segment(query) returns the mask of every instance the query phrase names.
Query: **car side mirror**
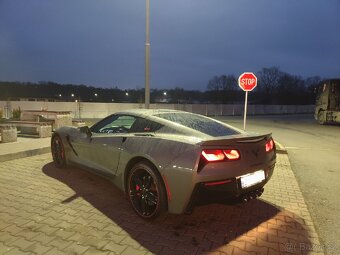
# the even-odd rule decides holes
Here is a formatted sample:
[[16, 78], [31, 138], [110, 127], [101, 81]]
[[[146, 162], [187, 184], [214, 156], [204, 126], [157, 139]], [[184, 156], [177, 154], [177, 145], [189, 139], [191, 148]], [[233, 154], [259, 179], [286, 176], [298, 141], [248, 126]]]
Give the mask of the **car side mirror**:
[[80, 132], [86, 134], [89, 138], [92, 137], [92, 133], [89, 127], [87, 126], [83, 126], [79, 128]]

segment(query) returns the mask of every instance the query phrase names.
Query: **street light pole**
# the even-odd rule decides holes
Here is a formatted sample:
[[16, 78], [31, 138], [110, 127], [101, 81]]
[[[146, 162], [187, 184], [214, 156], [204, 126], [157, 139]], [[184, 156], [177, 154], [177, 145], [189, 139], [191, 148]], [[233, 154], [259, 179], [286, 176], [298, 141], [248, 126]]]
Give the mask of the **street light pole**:
[[145, 53], [145, 108], [148, 109], [149, 109], [150, 105], [150, 39], [149, 22], [150, 6], [149, 8], [150, 2], [150, 0], [146, 0], [146, 34]]

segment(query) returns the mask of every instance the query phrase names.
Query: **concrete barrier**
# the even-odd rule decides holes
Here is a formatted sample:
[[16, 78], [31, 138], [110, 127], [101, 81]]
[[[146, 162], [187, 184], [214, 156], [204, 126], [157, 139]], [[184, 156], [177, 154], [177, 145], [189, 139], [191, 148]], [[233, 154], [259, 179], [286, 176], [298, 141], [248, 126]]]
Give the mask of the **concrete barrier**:
[[[20, 107], [21, 110], [38, 110], [61, 111], [71, 111], [71, 118], [102, 118], [115, 112], [129, 109], [144, 108], [144, 104], [132, 103], [99, 103], [77, 102], [50, 102], [14, 101], [8, 102], [4, 101], [0, 101], [0, 108], [3, 109], [5, 116], [10, 116], [11, 114], [5, 112], [8, 109], [16, 109]], [[236, 115], [242, 115], [244, 106], [243, 104], [151, 104], [149, 108], [156, 109], [173, 109], [180, 110], [211, 116]], [[289, 114], [314, 113], [315, 105], [248, 105], [248, 115], [281, 114]]]
[[17, 140], [17, 128], [14, 126], [13, 125], [1, 124], [0, 127], [1, 142], [4, 143], [12, 142], [16, 142]]
[[47, 125], [45, 126], [39, 126], [37, 129], [38, 134], [40, 138], [51, 137], [52, 133], [52, 127], [51, 125]]
[[56, 115], [56, 117], [54, 121], [54, 125], [53, 127], [55, 130], [61, 127], [66, 126], [72, 126], [72, 116], [68, 114], [66, 115]]

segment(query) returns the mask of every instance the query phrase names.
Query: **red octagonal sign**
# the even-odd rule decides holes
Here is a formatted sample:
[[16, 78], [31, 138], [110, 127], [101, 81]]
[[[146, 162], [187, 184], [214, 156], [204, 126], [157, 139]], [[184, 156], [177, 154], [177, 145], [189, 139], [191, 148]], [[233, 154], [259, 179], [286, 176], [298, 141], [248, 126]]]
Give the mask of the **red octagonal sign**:
[[245, 91], [252, 91], [257, 85], [257, 77], [253, 74], [255, 73], [250, 72], [246, 72], [240, 75], [238, 80], [238, 84], [244, 92]]

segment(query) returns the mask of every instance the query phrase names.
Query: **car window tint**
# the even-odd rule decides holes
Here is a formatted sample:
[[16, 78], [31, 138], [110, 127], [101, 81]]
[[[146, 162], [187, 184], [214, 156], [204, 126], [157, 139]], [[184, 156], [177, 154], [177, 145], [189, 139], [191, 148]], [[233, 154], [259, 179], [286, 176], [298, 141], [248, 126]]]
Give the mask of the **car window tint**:
[[164, 113], [160, 114], [156, 114], [155, 116], [168, 120], [198, 131], [208, 135], [216, 137], [221, 136], [225, 136], [239, 134], [239, 132], [224, 125], [218, 122], [200, 115], [198, 115], [187, 113]]
[[136, 119], [136, 117], [127, 115], [114, 115], [112, 116], [107, 118], [98, 123], [92, 128], [91, 129], [92, 132], [97, 133], [125, 133], [129, 132], [130, 129]]
[[138, 118], [134, 123], [130, 130], [130, 132], [136, 133], [139, 132], [155, 132], [159, 130], [159, 129], [163, 127], [163, 125], [159, 123], [149, 120], [142, 118]]
[[115, 115], [110, 115], [112, 116], [109, 116], [100, 121], [95, 124], [90, 128], [91, 132], [98, 133], [101, 128], [107, 125], [117, 118], [119, 116]]

